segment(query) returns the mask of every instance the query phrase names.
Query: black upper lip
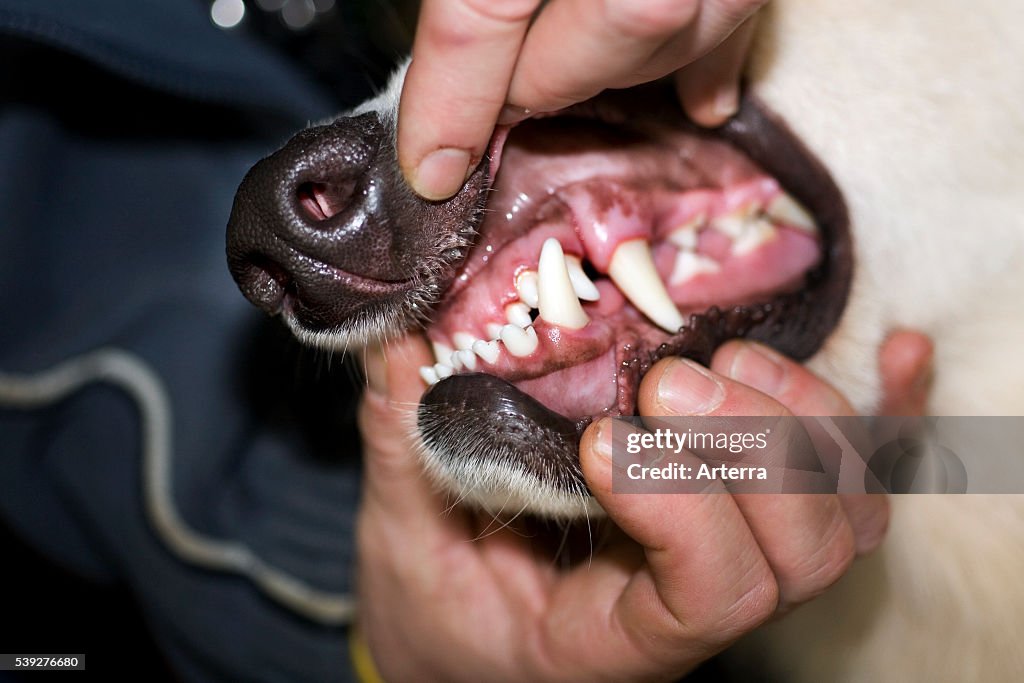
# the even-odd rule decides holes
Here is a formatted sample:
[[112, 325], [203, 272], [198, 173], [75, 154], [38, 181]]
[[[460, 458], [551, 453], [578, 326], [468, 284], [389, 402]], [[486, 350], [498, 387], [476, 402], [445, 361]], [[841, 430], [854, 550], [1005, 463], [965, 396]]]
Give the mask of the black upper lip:
[[718, 130], [721, 137], [736, 146], [781, 183], [814, 217], [823, 238], [824, 257], [818, 267], [808, 275], [808, 283], [801, 295], [814, 297], [799, 330], [791, 330], [784, 339], [764, 339], [794, 359], [803, 360], [816, 352], [840, 319], [848, 296], [853, 274], [853, 247], [847, 208], [841, 192], [824, 166], [803, 144], [784, 122], [754, 96], [748, 94], [743, 97], [739, 113]]

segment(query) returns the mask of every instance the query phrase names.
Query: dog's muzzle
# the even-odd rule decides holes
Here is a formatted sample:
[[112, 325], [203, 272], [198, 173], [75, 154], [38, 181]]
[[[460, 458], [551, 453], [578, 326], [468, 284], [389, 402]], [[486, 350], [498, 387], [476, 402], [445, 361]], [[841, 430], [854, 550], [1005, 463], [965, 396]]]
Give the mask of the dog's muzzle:
[[452, 266], [464, 256], [487, 177], [484, 171], [478, 168], [460, 194], [445, 202], [428, 202], [413, 194], [398, 171], [393, 130], [373, 112], [304, 130], [292, 138], [287, 145], [252, 168], [238, 190], [228, 226], [227, 249], [229, 269], [248, 300], [272, 315], [281, 314], [303, 330], [328, 332], [337, 337], [348, 332], [341, 323], [381, 328], [380, 311], [390, 311], [399, 318], [412, 299], [427, 302], [445, 290], [455, 272]]

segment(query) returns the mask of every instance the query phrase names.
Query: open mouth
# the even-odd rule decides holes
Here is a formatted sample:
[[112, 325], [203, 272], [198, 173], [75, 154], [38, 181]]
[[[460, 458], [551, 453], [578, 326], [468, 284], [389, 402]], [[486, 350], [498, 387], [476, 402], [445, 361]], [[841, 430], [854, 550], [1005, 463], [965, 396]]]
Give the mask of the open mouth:
[[578, 437], [593, 418], [634, 414], [639, 381], [662, 356], [685, 356], [707, 364], [718, 345], [736, 336], [758, 339], [799, 360], [814, 354], [833, 328], [845, 302], [852, 268], [846, 212], [840, 194], [822, 167], [764, 107], [747, 97], [738, 115], [719, 131], [704, 131], [684, 121], [667, 89], [652, 87], [607, 95], [549, 118], [529, 121], [496, 136], [491, 157], [493, 188], [476, 242], [427, 329], [437, 363], [419, 370], [429, 388], [420, 406], [419, 427], [434, 457], [428, 465], [463, 496], [492, 507], [527, 508], [548, 515], [573, 516], [591, 508], [578, 462]]

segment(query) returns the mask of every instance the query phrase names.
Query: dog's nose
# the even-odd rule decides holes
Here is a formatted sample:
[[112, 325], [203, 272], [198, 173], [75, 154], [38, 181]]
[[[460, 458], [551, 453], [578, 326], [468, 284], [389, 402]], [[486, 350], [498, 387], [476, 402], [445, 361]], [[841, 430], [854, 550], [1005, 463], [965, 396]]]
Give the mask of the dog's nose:
[[437, 219], [444, 215], [464, 217], [464, 211], [442, 211], [411, 193], [398, 170], [392, 128], [383, 125], [375, 112], [300, 131], [287, 145], [252, 168], [238, 190], [228, 227], [227, 244], [229, 268], [246, 297], [272, 315], [280, 312], [287, 299], [289, 311], [299, 317], [307, 329], [330, 329], [385, 302], [398, 302], [415, 287], [424, 263], [438, 258], [439, 232], [458, 228]]

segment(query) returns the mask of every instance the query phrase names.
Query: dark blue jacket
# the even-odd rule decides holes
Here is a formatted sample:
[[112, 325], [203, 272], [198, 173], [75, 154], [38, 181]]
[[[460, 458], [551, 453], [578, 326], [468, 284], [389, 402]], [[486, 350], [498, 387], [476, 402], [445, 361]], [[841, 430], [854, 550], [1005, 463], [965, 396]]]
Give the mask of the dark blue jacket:
[[0, 0], [0, 517], [15, 533], [54, 561], [86, 577], [127, 585], [162, 651], [182, 681], [349, 681], [344, 624], [351, 582], [353, 522], [358, 488], [358, 439], [351, 425], [353, 382], [339, 361], [305, 353], [244, 301], [225, 269], [224, 232], [234, 190], [249, 166], [311, 120], [329, 115], [340, 103], [322, 93], [300, 69], [242, 33], [220, 30], [210, 22], [205, 4], [194, 0]]

